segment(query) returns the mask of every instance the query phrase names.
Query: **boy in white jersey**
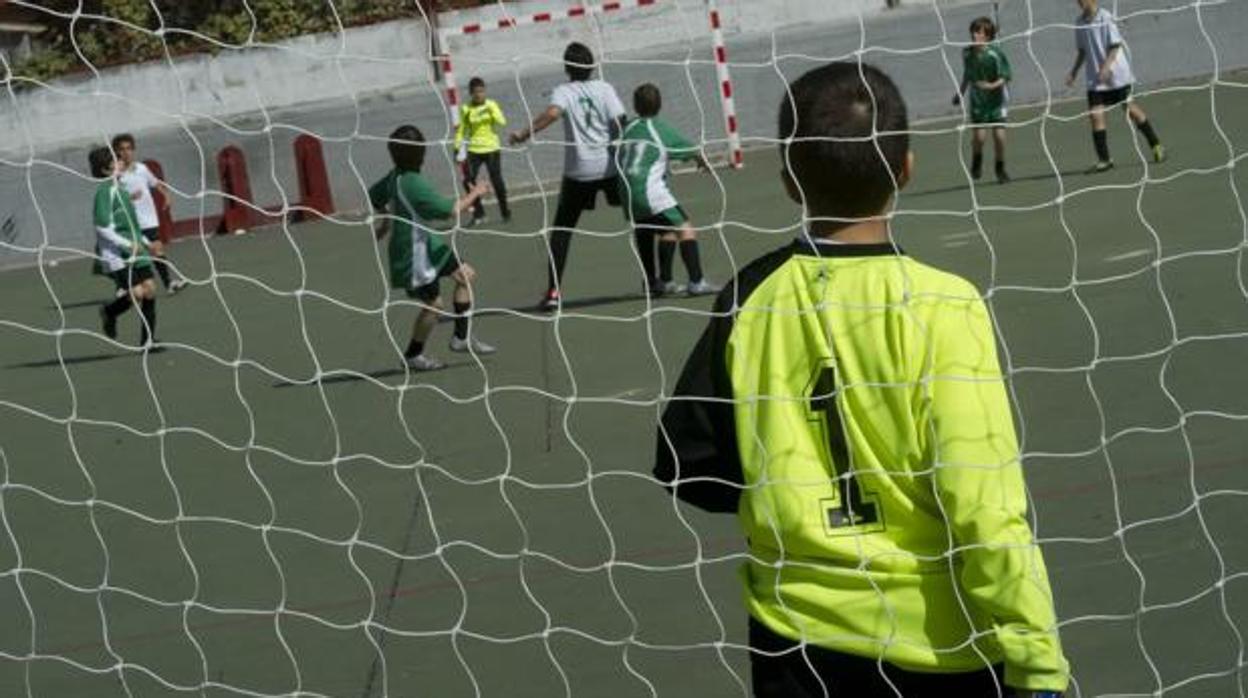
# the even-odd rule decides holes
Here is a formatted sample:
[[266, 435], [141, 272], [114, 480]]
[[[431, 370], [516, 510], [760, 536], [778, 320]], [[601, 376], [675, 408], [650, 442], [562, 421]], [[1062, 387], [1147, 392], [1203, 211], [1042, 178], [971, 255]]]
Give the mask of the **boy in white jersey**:
[[162, 206], [167, 210], [170, 206], [170, 197], [166, 185], [156, 178], [148, 167], [136, 158], [136, 144], [134, 136], [126, 132], [113, 137], [111, 145], [121, 164], [121, 172], [119, 180], [131, 198], [142, 234], [151, 244], [154, 266], [167, 292], [173, 295], [185, 287], [186, 281], [180, 278], [171, 278], [171, 269], [166, 259], [165, 250], [159, 236], [159, 219], [152, 193], [153, 188], [162, 194]]
[[1146, 114], [1130, 96], [1134, 79], [1121, 34], [1110, 12], [1098, 7], [1098, 0], [1076, 0], [1082, 12], [1076, 19], [1075, 32], [1077, 56], [1065, 82], [1068, 87], [1074, 84], [1080, 67], [1084, 65], [1090, 119], [1098, 162], [1088, 171], [1092, 173], [1104, 172], [1114, 167], [1108, 148], [1105, 109], [1123, 103], [1131, 121], [1147, 140], [1155, 162], [1160, 163], [1166, 159], [1166, 153]]
[[621, 130], [625, 110], [614, 88], [603, 80], [592, 79], [595, 58], [587, 46], [574, 41], [566, 49], [563, 58], [569, 81], [556, 87], [546, 110], [535, 119], [530, 127], [511, 134], [509, 140], [512, 145], [523, 143], [561, 118], [564, 124], [565, 166], [555, 217], [550, 232], [551, 259], [548, 288], [539, 305], [543, 310], [553, 310], [559, 307], [561, 281], [573, 229], [583, 211], [594, 209], [598, 191], [603, 192], [609, 205], [616, 206], [620, 204], [616, 172], [610, 146]]
[[[669, 160], [695, 160], [700, 169], [709, 169], [709, 165], [696, 147], [665, 122], [656, 117], [662, 106], [661, 93], [656, 85], [645, 83], [634, 91], [634, 106], [639, 118], [630, 122], [622, 134], [618, 160], [622, 198], [626, 201], [625, 210], [626, 218], [633, 222], [635, 241], [645, 274], [648, 294], [656, 297], [684, 291], [692, 296], [718, 292], [719, 288], [703, 278], [695, 229], [667, 186]], [[677, 241], [690, 283], [682, 288], [673, 281], [672, 268]], [[659, 270], [655, 272], [654, 245], [656, 234], [659, 238]]]

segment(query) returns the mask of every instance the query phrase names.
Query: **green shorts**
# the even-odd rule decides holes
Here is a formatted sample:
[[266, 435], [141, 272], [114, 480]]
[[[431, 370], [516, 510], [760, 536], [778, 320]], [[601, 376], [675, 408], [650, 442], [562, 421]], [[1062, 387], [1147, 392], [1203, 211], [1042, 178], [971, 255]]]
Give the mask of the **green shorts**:
[[1002, 125], [1007, 121], [1008, 111], [1006, 104], [1002, 103], [993, 105], [973, 105], [970, 111], [970, 119], [972, 124], [977, 125]]

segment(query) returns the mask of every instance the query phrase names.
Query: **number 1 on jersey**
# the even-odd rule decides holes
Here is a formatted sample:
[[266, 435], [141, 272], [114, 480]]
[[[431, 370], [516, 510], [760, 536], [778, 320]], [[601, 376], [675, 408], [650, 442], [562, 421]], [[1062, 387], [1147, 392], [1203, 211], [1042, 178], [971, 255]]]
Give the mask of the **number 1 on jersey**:
[[849, 446], [837, 401], [838, 385], [836, 368], [832, 359], [817, 368], [809, 395], [809, 407], [812, 418], [823, 422], [829, 456], [834, 476], [837, 482], [838, 497], [821, 499], [820, 506], [824, 516], [824, 527], [830, 536], [864, 532], [862, 527], [869, 527], [867, 531], [884, 530], [884, 520], [877, 498], [869, 491], [864, 498], [853, 469]]

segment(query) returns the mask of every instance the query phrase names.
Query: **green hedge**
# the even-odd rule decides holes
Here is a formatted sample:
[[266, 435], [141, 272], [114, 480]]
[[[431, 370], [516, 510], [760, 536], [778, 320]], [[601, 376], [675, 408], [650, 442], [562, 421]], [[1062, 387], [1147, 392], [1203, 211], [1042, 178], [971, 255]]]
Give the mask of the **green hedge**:
[[40, 47], [29, 58], [9, 67], [15, 88], [29, 88], [54, 77], [116, 65], [163, 59], [168, 55], [240, 49], [312, 33], [337, 31], [341, 27], [421, 16], [411, 0], [245, 0], [85, 0], [78, 14], [79, 0], [53, 0], [42, 4], [48, 11], [43, 17], [51, 26], [40, 38]]

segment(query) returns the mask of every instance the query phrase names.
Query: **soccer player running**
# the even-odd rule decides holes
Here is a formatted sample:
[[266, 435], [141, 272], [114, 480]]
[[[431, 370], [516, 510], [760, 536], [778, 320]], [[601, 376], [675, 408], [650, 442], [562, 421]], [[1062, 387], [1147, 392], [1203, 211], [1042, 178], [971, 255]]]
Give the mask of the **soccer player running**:
[[977, 181], [982, 174], [984, 144], [990, 129], [993, 136], [995, 156], [995, 172], [998, 183], [1004, 184], [1011, 181], [1005, 167], [1006, 121], [1008, 110], [1008, 96], [1007, 83], [1013, 78], [1008, 58], [995, 42], [997, 28], [989, 17], [979, 17], [971, 22], [970, 31], [973, 44], [963, 49], [963, 77], [953, 104], [960, 104], [969, 87], [969, 114], [973, 129], [971, 175]]
[[595, 209], [597, 194], [601, 190], [610, 206], [620, 206], [619, 193], [615, 165], [610, 146], [621, 130], [625, 110], [615, 89], [607, 82], [593, 78], [595, 60], [592, 51], [582, 43], [572, 42], [565, 50], [563, 60], [569, 81], [557, 86], [552, 93], [549, 106], [526, 128], [510, 135], [509, 142], [514, 145], [523, 143], [557, 121], [563, 120], [565, 151], [564, 171], [554, 220], [549, 234], [550, 252], [548, 287], [538, 306], [545, 310], [557, 310], [561, 301], [560, 290], [572, 234], [582, 212]]
[[111, 142], [114, 151], [121, 164], [120, 182], [132, 200], [142, 234], [149, 243], [155, 269], [168, 293], [175, 294], [186, 286], [186, 281], [172, 272], [166, 257], [164, 246], [159, 237], [159, 219], [152, 191], [156, 189], [160, 191], [164, 209], [169, 209], [171, 198], [166, 185], [154, 176], [150, 169], [136, 157], [136, 142], [133, 135], [126, 133], [114, 136]]
[[420, 130], [412, 125], [402, 125], [389, 136], [388, 148], [394, 168], [369, 188], [369, 199], [375, 213], [391, 213], [376, 224], [375, 233], [378, 241], [390, 235], [388, 247], [391, 287], [402, 290], [421, 305], [404, 358], [408, 368], [414, 371], [429, 371], [444, 368], [444, 363], [425, 354], [425, 344], [444, 307], [440, 289], [440, 279], [448, 276], [456, 283], [453, 294], [454, 330], [449, 346], [450, 351], [481, 355], [493, 353], [496, 349], [468, 333], [472, 304], [471, 285], [476, 277], [475, 269], [460, 260], [439, 234], [428, 227], [430, 221], [448, 219], [470, 208], [489, 189], [483, 184], [478, 184], [456, 202], [438, 194], [420, 173], [426, 152], [426, 141]]
[[[715, 293], [720, 289], [705, 279], [702, 270], [696, 232], [683, 208], [677, 202], [668, 185], [668, 164], [670, 160], [695, 160], [701, 169], [709, 169], [709, 164], [694, 145], [657, 116], [662, 106], [661, 93], [657, 86], [647, 82], [634, 90], [634, 106], [639, 118], [630, 122], [623, 132], [617, 158], [626, 217], [633, 222], [635, 243], [645, 272], [647, 292], [654, 297], [684, 292], [691, 296]], [[688, 286], [682, 287], [673, 281], [673, 260], [678, 244], [689, 279]], [[654, 252], [656, 234], [659, 239], [659, 268], [656, 276]]]
[[1106, 172], [1114, 167], [1107, 141], [1105, 109], [1123, 103], [1131, 121], [1145, 138], [1152, 152], [1154, 162], [1161, 163], [1166, 159], [1166, 152], [1145, 112], [1134, 100], [1131, 93], [1134, 78], [1122, 36], [1110, 11], [1098, 7], [1098, 0], [1076, 0], [1082, 12], [1075, 21], [1076, 59], [1065, 81], [1068, 87], [1074, 85], [1079, 67], [1084, 66], [1090, 119], [1097, 162], [1089, 169], [1089, 173]]
[[122, 164], [108, 147], [101, 146], [90, 150], [88, 157], [91, 176], [102, 180], [94, 195], [92, 215], [97, 238], [98, 259], [105, 273], [112, 278], [118, 291], [113, 300], [100, 308], [103, 334], [113, 340], [117, 335], [117, 319], [136, 303], [140, 304], [141, 320], [139, 346], [145, 350], [161, 351], [154, 338], [156, 323], [156, 306], [151, 253], [154, 244], [141, 234], [133, 201], [120, 182]]
[[1061, 650], [1046, 566], [1029, 526], [1019, 449], [988, 310], [972, 283], [908, 257], [891, 238], [888, 218], [893, 198], [913, 174], [905, 103], [892, 80], [873, 66], [839, 61], [810, 71], [789, 85], [778, 116], [783, 185], [792, 201], [803, 204], [807, 228], [794, 242], [748, 264], [717, 299], [714, 316], [684, 368], [660, 427], [654, 474], [681, 498], [708, 510], [737, 513], [750, 549], [742, 574], [748, 611], [754, 695], [762, 698], [816, 696], [1054, 696], [1068, 687], [1069, 669]]
[[[480, 77], [473, 77], [469, 82], [470, 101], [460, 106], [459, 122], [454, 139], [458, 162], [463, 163], [465, 168], [464, 186], [466, 191], [471, 191], [482, 165], [486, 166], [492, 187], [499, 205], [502, 222], [510, 222], [511, 215], [507, 200], [506, 189], [501, 170], [501, 144], [495, 129], [506, 127], [507, 121], [498, 103], [486, 97], [486, 84]], [[484, 224], [487, 220], [482, 201], [478, 199], [473, 205], [472, 225]]]

